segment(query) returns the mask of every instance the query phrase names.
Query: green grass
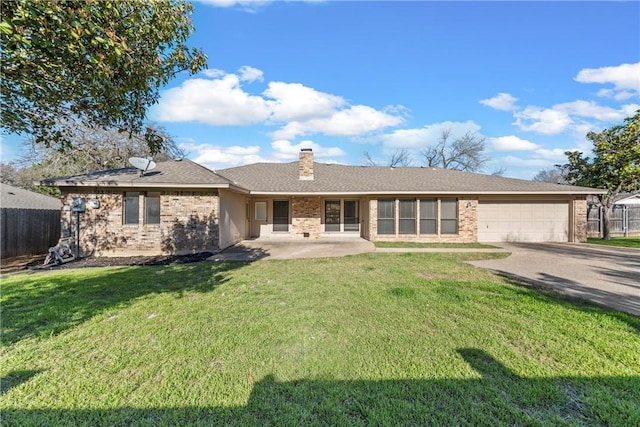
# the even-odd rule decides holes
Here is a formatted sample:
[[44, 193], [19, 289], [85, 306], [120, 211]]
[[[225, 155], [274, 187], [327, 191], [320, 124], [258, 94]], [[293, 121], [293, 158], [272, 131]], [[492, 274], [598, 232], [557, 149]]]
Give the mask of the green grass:
[[615, 246], [635, 248], [640, 248], [640, 237], [616, 237], [609, 240], [604, 240], [600, 238], [588, 238], [588, 243], [595, 244], [610, 246]]
[[0, 356], [2, 426], [87, 425], [464, 425], [640, 425], [640, 318], [517, 286], [489, 272], [466, 264], [464, 260], [496, 258], [503, 254], [373, 253], [344, 258], [304, 260], [264, 260], [253, 263], [201, 263], [181, 266], [103, 268], [14, 275], [2, 279], [2, 345]]
[[379, 248], [449, 248], [472, 249], [501, 249], [498, 246], [478, 243], [433, 243], [411, 242], [399, 242], [395, 241], [391, 242], [379, 241], [373, 241], [374, 245]]

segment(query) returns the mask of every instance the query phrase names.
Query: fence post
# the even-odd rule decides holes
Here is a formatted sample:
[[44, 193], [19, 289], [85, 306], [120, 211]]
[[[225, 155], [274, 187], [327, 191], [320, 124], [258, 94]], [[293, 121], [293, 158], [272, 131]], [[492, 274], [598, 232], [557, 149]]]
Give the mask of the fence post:
[[629, 236], [629, 220], [628, 215], [627, 204], [623, 205], [623, 222], [624, 236], [627, 237]]
[[605, 207], [601, 206], [599, 208], [599, 237], [601, 238], [605, 237], [603, 235], [603, 222], [604, 208]]

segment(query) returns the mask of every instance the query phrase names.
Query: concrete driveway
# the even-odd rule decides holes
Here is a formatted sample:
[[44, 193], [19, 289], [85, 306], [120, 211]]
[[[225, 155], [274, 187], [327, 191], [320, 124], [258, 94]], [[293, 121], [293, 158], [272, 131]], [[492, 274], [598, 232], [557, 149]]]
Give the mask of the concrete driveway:
[[569, 295], [586, 299], [599, 304], [640, 316], [640, 250], [628, 248], [608, 247], [598, 245], [553, 243], [506, 243], [501, 245], [512, 253], [508, 258], [494, 260], [474, 261], [470, 264], [493, 270], [503, 275], [544, 287]]
[[325, 238], [309, 240], [295, 239], [260, 238], [253, 240], [245, 240], [209, 258], [216, 261], [251, 261], [264, 258], [277, 259], [311, 258], [332, 257], [339, 257], [374, 251], [375, 247], [373, 243], [361, 238], [344, 237], [346, 238]]

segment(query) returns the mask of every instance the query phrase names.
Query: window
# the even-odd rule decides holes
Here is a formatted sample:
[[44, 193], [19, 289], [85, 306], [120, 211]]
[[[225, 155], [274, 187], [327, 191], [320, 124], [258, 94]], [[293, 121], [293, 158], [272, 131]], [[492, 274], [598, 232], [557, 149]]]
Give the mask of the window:
[[145, 224], [160, 224], [160, 192], [147, 192], [145, 198]]
[[441, 234], [457, 234], [458, 230], [457, 228], [458, 224], [457, 217], [457, 199], [453, 198], [441, 199], [441, 219], [440, 230]]
[[273, 231], [285, 232], [289, 231], [288, 225], [289, 223], [289, 202], [286, 200], [282, 201], [274, 200], [273, 203]]
[[124, 199], [124, 224], [139, 224], [139, 192], [126, 192]]
[[266, 221], [267, 219], [267, 206], [266, 202], [256, 202], [255, 205], [255, 220], [262, 221]]
[[378, 234], [395, 234], [395, 199], [378, 199], [378, 220], [377, 222]]
[[416, 199], [399, 199], [399, 234], [416, 234]]
[[420, 200], [420, 234], [437, 234], [436, 226], [437, 224], [437, 199], [433, 198], [434, 199], [424, 199]]

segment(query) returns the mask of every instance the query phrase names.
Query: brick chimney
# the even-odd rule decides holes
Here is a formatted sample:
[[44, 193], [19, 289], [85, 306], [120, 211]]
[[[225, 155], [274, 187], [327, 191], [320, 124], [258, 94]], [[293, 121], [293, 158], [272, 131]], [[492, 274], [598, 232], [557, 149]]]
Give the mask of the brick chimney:
[[300, 150], [299, 171], [299, 180], [314, 180], [314, 166], [313, 153], [311, 148], [304, 148]]

